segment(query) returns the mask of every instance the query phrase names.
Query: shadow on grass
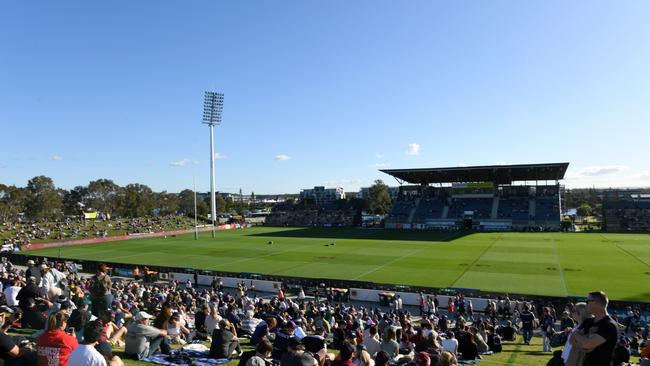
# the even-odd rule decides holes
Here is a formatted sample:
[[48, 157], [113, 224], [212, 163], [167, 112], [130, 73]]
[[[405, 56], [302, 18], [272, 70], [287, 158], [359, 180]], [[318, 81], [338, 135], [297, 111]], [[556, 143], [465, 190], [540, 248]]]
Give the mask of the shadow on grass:
[[373, 240], [412, 241], [445, 242], [452, 241], [471, 234], [471, 232], [449, 232], [419, 231], [384, 229], [366, 229], [344, 228], [289, 228], [285, 230], [267, 233], [249, 234], [248, 236], [262, 237], [295, 238], [312, 238], [316, 239], [320, 238], [341, 239]]

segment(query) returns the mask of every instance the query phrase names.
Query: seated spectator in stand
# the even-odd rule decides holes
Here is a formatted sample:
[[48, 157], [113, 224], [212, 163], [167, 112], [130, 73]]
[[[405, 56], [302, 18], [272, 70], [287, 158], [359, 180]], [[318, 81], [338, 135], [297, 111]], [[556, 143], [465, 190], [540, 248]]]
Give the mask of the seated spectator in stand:
[[96, 349], [102, 356], [106, 360], [107, 366], [124, 366], [124, 362], [122, 360], [119, 356], [113, 354], [113, 350], [108, 342], [101, 342], [95, 346]]
[[269, 317], [257, 325], [251, 337], [250, 342], [251, 345], [255, 345], [264, 339], [268, 339], [268, 335], [276, 326], [277, 322], [274, 317]]
[[255, 350], [255, 354], [246, 362], [245, 366], [267, 366], [267, 361], [271, 355], [273, 350], [273, 345], [267, 340], [261, 340], [257, 345]]
[[[4, 361], [4, 365], [9, 366], [19, 366], [17, 365], [34, 366], [37, 364], [36, 357], [36, 353], [25, 348], [17, 345], [11, 336], [7, 335], [3, 326], [0, 330], [0, 359]], [[14, 311], [10, 308], [4, 305], [0, 307], [0, 325], [4, 325], [6, 323], [11, 323], [15, 320], [14, 315], [15, 317]]]
[[356, 347], [355, 352], [352, 359], [355, 366], [374, 366], [375, 362], [367, 351], [363, 344], [358, 344]]
[[356, 366], [352, 359], [355, 349], [353, 345], [347, 342], [343, 343], [339, 349], [339, 353], [331, 364], [331, 366]]
[[250, 310], [246, 311], [244, 319], [241, 322], [240, 329], [241, 331], [240, 336], [244, 336], [251, 337], [254, 332], [258, 324], [262, 323], [262, 320], [254, 317], [254, 311]]
[[461, 359], [466, 361], [470, 361], [475, 360], [480, 358], [478, 347], [474, 338], [471, 334], [468, 336], [463, 337], [464, 341], [459, 346], [459, 351], [461, 354]]
[[26, 301], [25, 307], [21, 320], [21, 327], [28, 329], [36, 329], [40, 330], [45, 328], [46, 324], [46, 318], [42, 311], [39, 311], [36, 301], [32, 298], [28, 298]]
[[83, 331], [83, 336], [84, 342], [72, 351], [68, 360], [68, 364], [78, 366], [106, 366], [107, 364], [105, 358], [94, 348], [99, 342], [103, 329], [103, 325], [97, 321], [93, 321], [86, 325]]
[[68, 359], [71, 353], [78, 345], [76, 338], [72, 335], [66, 332], [68, 316], [64, 312], [60, 311], [52, 314], [48, 320], [48, 330], [37, 338], [37, 348], [38, 366], [45, 366], [56, 365], [63, 366], [68, 365]]
[[441, 366], [457, 366], [458, 362], [455, 356], [448, 352], [443, 352], [440, 356], [438, 365]]
[[396, 340], [396, 335], [395, 331], [392, 327], [387, 329], [384, 339], [381, 344], [380, 348], [389, 355], [392, 360], [395, 360], [399, 355], [399, 345]]
[[301, 341], [304, 346], [305, 346], [305, 350], [313, 354], [321, 352], [322, 350], [327, 351], [327, 345], [326, 340], [324, 337], [324, 330], [321, 328], [317, 328], [314, 334], [305, 336]]
[[217, 303], [216, 303], [212, 306], [210, 314], [206, 316], [205, 321], [205, 328], [207, 333], [211, 336], [215, 329], [217, 329], [219, 323], [222, 319], [222, 318], [219, 314], [219, 308]]
[[178, 344], [183, 345], [192, 341], [191, 331], [181, 323], [181, 318], [179, 313], [174, 313], [169, 320], [169, 324], [167, 329], [168, 335], [167, 334], [168, 339], [171, 344]]
[[442, 350], [451, 353], [452, 355], [456, 355], [458, 351], [458, 344], [459, 346], [458, 340], [455, 339], [454, 334], [453, 332], [449, 331], [446, 334], [446, 338], [441, 341], [441, 346]]
[[236, 331], [235, 326], [226, 319], [222, 319], [219, 324], [219, 328], [214, 330], [212, 336], [212, 340], [210, 348], [210, 358], [222, 359], [223, 358], [231, 358], [234, 352], [236, 351], [238, 356], [242, 353]]
[[377, 334], [378, 330], [376, 326], [371, 326], [369, 329], [369, 336], [364, 339], [363, 344], [366, 348], [367, 352], [369, 353], [371, 357], [375, 357], [378, 352], [381, 351], [381, 343]]
[[207, 340], [207, 336], [211, 334], [207, 332], [205, 322], [206, 318], [209, 314], [210, 309], [208, 304], [206, 302], [201, 306], [200, 311], [196, 311], [195, 318], [195, 323], [196, 339], [203, 340]]
[[516, 330], [513, 326], [511, 321], [507, 321], [506, 325], [501, 328], [501, 332], [504, 341], [515, 341], [516, 339]]
[[304, 351], [304, 347], [297, 338], [291, 338], [287, 345], [287, 352], [284, 353], [281, 359], [280, 366], [317, 366], [318, 363], [314, 357], [309, 353]]
[[391, 357], [384, 351], [379, 351], [375, 357], [374, 359], [375, 363], [376, 366], [390, 366], [391, 364]]
[[35, 304], [36, 301], [41, 299], [40, 290], [37, 285], [35, 277], [31, 276], [27, 279], [27, 283], [19, 292], [16, 297], [19, 306], [24, 312], [28, 307], [30, 302], [30, 298]]
[[294, 330], [294, 326], [291, 321], [284, 323], [277, 332], [273, 344], [274, 348], [273, 355], [273, 359], [278, 360], [282, 358], [286, 352], [287, 354], [290, 341], [293, 340], [299, 341], [293, 334]]
[[20, 285], [21, 281], [17, 279], [11, 280], [11, 286], [6, 287], [3, 292], [5, 297], [7, 306], [12, 307], [18, 306], [18, 302], [17, 297], [18, 294], [22, 288]]
[[68, 325], [74, 329], [75, 335], [78, 341], [81, 342], [83, 341], [84, 328], [90, 320], [92, 315], [88, 309], [89, 303], [88, 301], [84, 301], [79, 308], [73, 310], [68, 321]]
[[154, 317], [143, 311], [139, 311], [135, 317], [135, 320], [128, 328], [125, 345], [125, 355], [130, 358], [139, 359], [150, 357], [160, 349], [161, 353], [169, 354], [170, 350], [169, 346], [166, 340], [167, 331], [159, 329], [149, 325], [149, 320]]

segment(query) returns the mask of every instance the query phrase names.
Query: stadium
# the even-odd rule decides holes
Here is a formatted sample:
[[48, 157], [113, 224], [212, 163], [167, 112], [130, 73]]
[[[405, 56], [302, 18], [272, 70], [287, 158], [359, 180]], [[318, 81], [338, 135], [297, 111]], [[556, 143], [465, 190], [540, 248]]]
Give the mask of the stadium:
[[[153, 220], [113, 221], [103, 214], [86, 213], [86, 227], [90, 222], [97, 235], [84, 239], [72, 233], [71, 240], [46, 240], [52, 230], [46, 229], [35, 242], [20, 246], [21, 251], [7, 255], [12, 263], [24, 265], [53, 259], [58, 263], [72, 263], [91, 273], [108, 264], [113, 275], [137, 279], [142, 270], [146, 281], [174, 281], [201, 286], [212, 286], [217, 278], [224, 287], [241, 287], [244, 283], [260, 292], [295, 291], [330, 293], [338, 301], [361, 301], [390, 305], [399, 299], [407, 306], [418, 306], [421, 294], [435, 294], [449, 313], [459, 297], [471, 302], [478, 312], [488, 312], [492, 299], [507, 299], [515, 304], [530, 302], [560, 307], [568, 301], [578, 301], [593, 289], [594, 278], [613, 301], [612, 312], [631, 306], [639, 310], [640, 320], [648, 315], [647, 284], [650, 238], [645, 234], [647, 215], [645, 196], [628, 192], [608, 193], [603, 201], [604, 218], [611, 232], [585, 233], [567, 232], [560, 221], [564, 199], [562, 182], [569, 163], [505, 165], [444, 168], [380, 170], [400, 183], [392, 196], [391, 208], [379, 227], [360, 224], [355, 218], [362, 208], [322, 189], [306, 190], [295, 204], [276, 203], [261, 223], [258, 219], [220, 225], [215, 237], [210, 236], [211, 225], [198, 225], [174, 215]], [[67, 235], [62, 231], [56, 238], [61, 239]], [[496, 364], [504, 363], [503, 359], [495, 358]]]
[[[561, 182], [569, 163], [501, 166], [381, 170], [402, 183], [382, 229], [355, 228], [351, 223], [354, 212], [325, 204], [294, 210], [290, 216], [283, 205], [277, 205], [266, 220], [279, 228], [270, 226], [220, 231], [215, 240], [203, 234], [198, 241], [188, 232], [169, 233], [163, 237], [131, 239], [84, 245], [35, 244], [26, 253], [30, 255], [89, 261], [86, 265], [101, 261], [130, 274], [131, 265], [150, 266], [160, 273], [189, 273], [204, 271], [203, 275], [253, 279], [269, 277], [293, 285], [317, 286], [322, 283], [339, 288], [379, 288], [396, 290], [401, 286], [413, 287], [413, 291], [463, 291], [479, 296], [532, 295], [549, 296], [557, 301], [570, 296], [580, 297], [590, 290], [590, 279], [597, 278], [612, 299], [624, 301], [646, 301], [647, 295], [639, 284], [647, 281], [648, 235], [603, 233], [593, 234], [560, 232]], [[304, 217], [320, 217], [305, 227], [289, 226], [297, 223], [291, 217]], [[586, 250], [591, 254], [587, 262], [581, 256]], [[617, 273], [616, 277], [608, 277], [607, 273]]]
[[573, 2], [307, 1], [91, 2], [6, 1], [0, 12], [0, 32], [6, 57], [0, 57], [0, 307], [0, 366], [460, 366], [650, 366], [650, 171], [648, 85], [650, 2]]

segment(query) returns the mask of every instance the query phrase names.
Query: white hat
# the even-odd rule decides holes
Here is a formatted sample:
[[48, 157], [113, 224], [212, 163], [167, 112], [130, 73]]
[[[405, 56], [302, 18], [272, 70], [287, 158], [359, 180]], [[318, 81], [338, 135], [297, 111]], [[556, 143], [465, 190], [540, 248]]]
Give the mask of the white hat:
[[31, 266], [35, 265], [35, 264], [34, 260], [31, 259], [27, 261], [27, 265], [33, 265]]
[[136, 322], [137, 321], [140, 321], [144, 319], [149, 319], [153, 318], [153, 316], [143, 311], [139, 311], [135, 317]]

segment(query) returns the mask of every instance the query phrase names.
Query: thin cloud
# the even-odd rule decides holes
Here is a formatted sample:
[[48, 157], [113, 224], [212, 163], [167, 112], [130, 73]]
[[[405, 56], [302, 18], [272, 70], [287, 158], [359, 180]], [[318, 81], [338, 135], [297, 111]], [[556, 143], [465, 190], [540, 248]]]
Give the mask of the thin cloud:
[[600, 176], [621, 172], [628, 169], [624, 166], [591, 166], [581, 169], [578, 173], [579, 176], [591, 177], [595, 177]]
[[381, 163], [376, 163], [373, 165], [371, 165], [371, 167], [380, 168], [386, 168], [391, 166], [391, 163], [383, 162]]
[[328, 187], [341, 187], [345, 188], [345, 186], [349, 186], [347, 187], [354, 186], [358, 186], [361, 184], [362, 180], [357, 178], [345, 179], [346, 178], [342, 179], [329, 180], [325, 182], [325, 186]]
[[468, 164], [464, 162], [461, 162], [456, 166], [461, 167], [467, 167], [468, 165]]
[[274, 160], [279, 161], [285, 161], [290, 159], [292, 158], [287, 155], [283, 154], [279, 154], [274, 157]]
[[223, 160], [228, 158], [228, 156], [224, 154], [219, 152], [215, 152], [214, 157], [215, 160]]
[[375, 156], [377, 159], [383, 159], [384, 157], [384, 155], [380, 153], [376, 153]]
[[417, 143], [411, 143], [410, 145], [409, 143], [406, 153], [408, 155], [413, 155], [411, 156], [418, 155], [419, 155], [420, 149], [420, 145]]
[[185, 158], [187, 159], [183, 159], [170, 162], [170, 165], [174, 167], [183, 167], [188, 165], [189, 164], [194, 163], [192, 164], [197, 164], [197, 162], [198, 161], [189, 159]]
[[498, 166], [511, 165], [508, 162], [504, 161], [497, 161], [492, 165], [500, 165]]
[[54, 161], [62, 161], [63, 159], [63, 157], [59, 155], [55, 154], [56, 155], [52, 155], [50, 159]]

